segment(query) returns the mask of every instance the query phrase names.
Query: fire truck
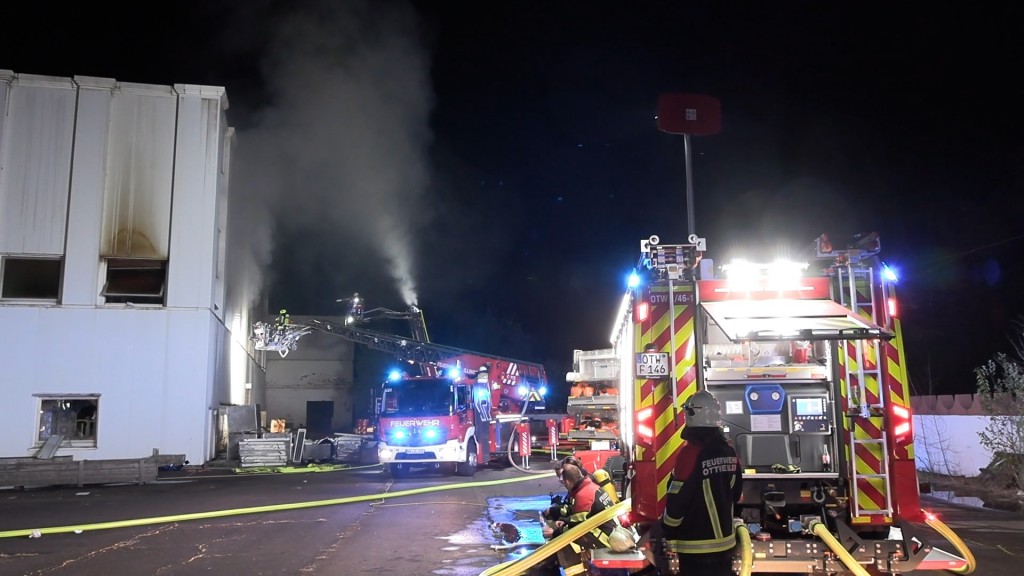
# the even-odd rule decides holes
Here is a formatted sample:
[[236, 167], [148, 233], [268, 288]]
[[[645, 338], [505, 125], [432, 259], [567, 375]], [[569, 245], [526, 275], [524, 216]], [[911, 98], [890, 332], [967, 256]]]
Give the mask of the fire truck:
[[[391, 355], [403, 363], [404, 368], [392, 370], [380, 389], [375, 404], [378, 460], [395, 476], [404, 476], [416, 467], [449, 467], [460, 476], [473, 476], [479, 465], [499, 462], [506, 457], [515, 465], [521, 453], [530, 452], [529, 416], [543, 410], [548, 384], [545, 369], [541, 364], [475, 352], [430, 342], [421, 310], [414, 306], [403, 312], [380, 308], [364, 311], [362, 299], [357, 295], [341, 301], [350, 303], [349, 313], [341, 323], [314, 318], [300, 321], [279, 318], [275, 323], [257, 322], [252, 329], [256, 349], [277, 352], [283, 357], [296, 348], [301, 337], [314, 331], [325, 332]], [[368, 329], [365, 324], [375, 319], [401, 319], [409, 321], [411, 338]]]
[[[908, 382], [894, 274], [880, 259], [880, 237], [873, 233], [834, 243], [824, 234], [806, 250], [807, 263], [734, 261], [719, 267], [704, 255], [705, 240], [691, 236], [688, 244], [662, 245], [657, 235], [641, 242], [641, 255], [619, 307], [608, 350], [576, 351], [570, 381], [591, 392], [574, 392], [567, 406], [576, 423], [572, 436], [601, 444], [587, 453], [594, 465], [619, 475], [622, 497], [631, 499], [629, 518], [644, 537], [631, 556], [595, 550], [594, 567], [641, 569], [653, 561], [649, 539], [665, 508], [666, 493], [685, 422], [680, 406], [699, 389], [711, 392], [721, 402], [723, 427], [743, 466], [743, 497], [736, 510], [739, 541], [734, 568], [739, 573], [892, 574], [926, 570], [973, 571], [975, 562], [965, 544], [932, 514], [922, 511], [915, 465]], [[957, 550], [949, 553], [931, 544], [937, 532]]]

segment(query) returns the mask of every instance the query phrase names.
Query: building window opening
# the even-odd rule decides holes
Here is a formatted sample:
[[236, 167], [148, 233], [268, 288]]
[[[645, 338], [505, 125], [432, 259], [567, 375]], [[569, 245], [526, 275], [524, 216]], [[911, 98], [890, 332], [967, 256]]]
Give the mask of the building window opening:
[[36, 258], [7, 256], [3, 258], [2, 274], [2, 289], [0, 297], [5, 300], [38, 300], [57, 302], [60, 288], [62, 258]]
[[112, 259], [107, 260], [106, 282], [101, 293], [107, 303], [157, 304], [163, 306], [165, 294], [167, 265], [167, 260], [135, 259]]
[[99, 396], [85, 396], [77, 397], [63, 396], [61, 397], [41, 397], [36, 442], [39, 447], [51, 436], [60, 434], [71, 447], [97, 447], [98, 410]]

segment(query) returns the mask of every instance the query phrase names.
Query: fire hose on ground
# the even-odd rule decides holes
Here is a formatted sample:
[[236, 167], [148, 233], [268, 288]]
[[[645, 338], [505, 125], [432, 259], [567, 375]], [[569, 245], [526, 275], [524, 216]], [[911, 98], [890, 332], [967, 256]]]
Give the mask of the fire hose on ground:
[[970, 574], [976, 569], [976, 561], [971, 551], [959, 536], [937, 518], [935, 514], [925, 511], [925, 523], [936, 531], [945, 538], [956, 548], [958, 552], [968, 563], [962, 568], [950, 570], [948, 571], [960, 574]]
[[212, 518], [319, 507], [408, 496], [418, 494], [475, 487], [505, 484], [535, 479], [530, 476], [521, 476], [508, 479], [437, 486], [341, 498], [232, 509], [113, 521], [89, 524], [20, 529], [0, 531], [0, 538], [39, 536], [47, 534], [76, 533], [90, 531], [169, 523]]

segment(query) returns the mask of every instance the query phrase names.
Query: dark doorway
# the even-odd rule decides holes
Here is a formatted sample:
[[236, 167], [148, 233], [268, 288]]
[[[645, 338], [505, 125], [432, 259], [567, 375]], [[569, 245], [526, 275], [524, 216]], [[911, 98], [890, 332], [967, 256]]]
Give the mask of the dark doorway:
[[332, 423], [334, 407], [334, 401], [307, 401], [306, 417], [307, 429], [307, 437], [322, 437], [329, 436], [332, 431]]

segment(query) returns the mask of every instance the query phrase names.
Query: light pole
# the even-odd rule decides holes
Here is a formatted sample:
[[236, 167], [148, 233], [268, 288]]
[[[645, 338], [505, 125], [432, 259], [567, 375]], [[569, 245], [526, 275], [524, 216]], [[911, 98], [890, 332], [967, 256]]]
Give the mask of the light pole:
[[669, 133], [683, 135], [685, 152], [687, 229], [688, 239], [696, 235], [694, 205], [692, 183], [691, 152], [690, 135], [716, 135], [721, 129], [721, 104], [717, 98], [705, 95], [678, 93], [667, 93], [659, 96], [657, 121], [659, 130]]
[[[703, 252], [705, 248], [703, 240], [699, 238], [696, 232], [695, 215], [692, 180], [690, 135], [710, 135], [718, 133], [721, 127], [721, 104], [716, 98], [705, 95], [670, 93], [660, 95], [658, 103], [658, 129], [664, 132], [683, 135], [685, 156], [687, 229], [687, 242], [696, 245], [696, 251]], [[699, 269], [695, 260], [691, 274], [695, 326], [704, 326], [704, 321], [699, 302]], [[703, 347], [696, 333], [693, 337], [695, 359], [694, 366], [697, 390], [706, 389], [703, 371]], [[671, 379], [674, 415], [679, 414], [675, 361], [675, 330], [671, 330]], [[669, 279], [670, 318], [673, 323], [675, 318], [674, 304], [675, 300], [673, 280]]]

